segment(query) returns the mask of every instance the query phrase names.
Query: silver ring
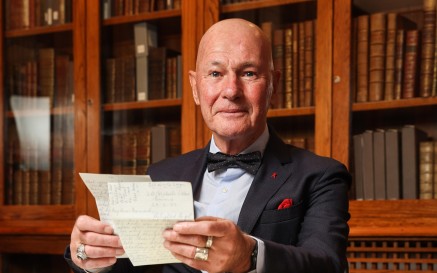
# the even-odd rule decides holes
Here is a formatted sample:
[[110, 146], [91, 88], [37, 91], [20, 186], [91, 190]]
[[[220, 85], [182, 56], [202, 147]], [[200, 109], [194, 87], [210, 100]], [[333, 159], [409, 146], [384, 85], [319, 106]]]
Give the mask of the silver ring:
[[213, 236], [208, 236], [207, 238], [206, 245], [205, 247], [207, 248], [211, 248], [213, 243]]
[[76, 251], [76, 256], [78, 259], [83, 261], [88, 259], [88, 257], [85, 251], [85, 245], [81, 243], [80, 243]]
[[202, 248], [196, 247], [194, 259], [196, 260], [207, 261], [208, 259], [208, 249], [206, 248]]

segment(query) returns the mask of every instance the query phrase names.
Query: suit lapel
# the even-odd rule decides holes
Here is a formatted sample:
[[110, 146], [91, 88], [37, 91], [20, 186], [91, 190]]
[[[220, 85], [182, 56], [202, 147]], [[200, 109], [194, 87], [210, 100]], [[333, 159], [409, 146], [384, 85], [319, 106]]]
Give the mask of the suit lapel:
[[238, 221], [238, 225], [245, 233], [250, 233], [258, 220], [267, 203], [274, 195], [291, 175], [291, 169], [287, 164], [291, 162], [290, 150], [287, 147], [271, 129], [270, 131], [270, 137], [262, 161], [261, 167], [256, 175], [243, 204]]

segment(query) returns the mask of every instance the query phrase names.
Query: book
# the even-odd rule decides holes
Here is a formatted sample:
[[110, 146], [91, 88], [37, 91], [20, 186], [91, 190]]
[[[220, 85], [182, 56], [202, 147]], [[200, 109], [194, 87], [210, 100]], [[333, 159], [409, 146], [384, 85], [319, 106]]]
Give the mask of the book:
[[401, 199], [401, 145], [400, 134], [399, 130], [395, 129], [389, 129], [385, 131], [385, 143], [386, 165], [385, 163], [386, 171], [386, 194], [388, 200], [397, 200]]
[[168, 157], [169, 153], [169, 141], [168, 126], [164, 124], [157, 124], [159, 125], [152, 126], [151, 129], [151, 163], [155, 163], [164, 159]]
[[136, 60], [136, 97], [138, 101], [148, 100], [149, 76], [149, 48], [158, 46], [157, 37], [157, 29], [155, 25], [145, 22], [141, 22], [134, 25], [135, 54]]
[[416, 85], [417, 71], [418, 71], [417, 66], [418, 51], [419, 31], [417, 30], [406, 30], [405, 44], [404, 65], [403, 87], [402, 94], [402, 98], [412, 98], [416, 96], [415, 91], [417, 87]]
[[419, 199], [433, 199], [434, 189], [433, 190], [434, 184], [433, 178], [434, 172], [434, 154], [433, 156], [434, 148], [434, 141], [423, 141], [419, 143], [419, 153], [420, 157], [419, 162], [419, 177], [420, 175], [419, 184]]
[[387, 200], [386, 189], [386, 153], [385, 145], [386, 147], [385, 138], [385, 131], [381, 129], [378, 129], [373, 132], [373, 148], [374, 162], [373, 160], [374, 166], [374, 180], [375, 200]]
[[284, 29], [284, 57], [283, 55], [284, 61], [284, 79], [283, 84], [284, 82], [283, 95], [283, 100], [282, 107], [289, 109], [293, 107], [293, 84], [292, 79], [293, 81], [292, 72], [293, 68], [292, 63], [292, 54], [293, 54], [292, 50], [293, 44], [292, 45], [293, 34], [292, 29], [293, 28], [289, 27]]
[[363, 186], [364, 200], [375, 200], [375, 188], [374, 163], [373, 136], [374, 132], [370, 130], [366, 130], [362, 135], [363, 138], [362, 143], [362, 147], [363, 169]]
[[298, 62], [298, 91], [296, 91], [300, 94], [298, 96], [299, 100], [298, 103], [298, 107], [302, 107], [305, 106], [305, 26], [304, 22], [298, 22], [298, 36], [297, 40], [298, 50], [298, 57], [299, 55]]
[[434, 141], [433, 148], [433, 160], [434, 164], [433, 169], [434, 170], [433, 177], [433, 198], [436, 199], [437, 199], [437, 141]]
[[406, 125], [401, 128], [402, 158], [402, 199], [417, 199], [419, 196], [419, 142], [426, 140], [427, 136], [425, 132], [419, 129], [413, 125]]
[[368, 62], [369, 54], [369, 15], [362, 15], [357, 17], [357, 54], [357, 74], [356, 79], [357, 83], [356, 94], [356, 102], [364, 102], [368, 101], [368, 79], [369, 77], [368, 72], [369, 60]]
[[39, 76], [38, 80], [40, 87], [40, 91], [38, 96], [43, 97], [48, 97], [50, 100], [50, 107], [53, 107], [53, 103], [55, 83], [55, 52], [54, 48], [42, 48], [44, 49], [39, 49], [38, 54], [38, 66]]
[[421, 97], [430, 97], [432, 94], [434, 70], [434, 62], [436, 42], [436, 0], [423, 0], [423, 21], [421, 45], [420, 77], [420, 88], [419, 92]]
[[304, 104], [303, 106], [307, 107], [313, 105], [313, 91], [314, 85], [313, 87], [314, 63], [315, 59], [314, 58], [314, 43], [315, 39], [314, 32], [314, 22], [316, 22], [312, 20], [308, 20], [304, 22], [304, 59], [305, 57], [304, 64]]
[[171, 72], [166, 70], [166, 65], [167, 59], [179, 55], [179, 53], [164, 47], [158, 47], [156, 48], [150, 48], [149, 53], [149, 71], [148, 78], [149, 76], [148, 87], [148, 96], [147, 94], [149, 100], [162, 99], [166, 99], [166, 77], [171, 76]]
[[369, 56], [369, 101], [381, 101], [384, 97], [384, 79], [385, 61], [386, 39], [386, 13], [375, 13], [370, 15], [370, 33]]
[[399, 14], [391, 12], [387, 14], [387, 27], [386, 40], [385, 63], [385, 76], [384, 80], [385, 84], [384, 89], [384, 100], [393, 100], [395, 96], [394, 92], [395, 80], [395, 75], [396, 43], [396, 39], [398, 15]]
[[405, 30], [397, 30], [396, 33], [395, 57], [394, 86], [394, 93], [393, 95], [395, 100], [398, 100], [402, 98], [403, 78], [403, 71], [405, 44]]
[[291, 28], [292, 26], [292, 81], [293, 85], [292, 89], [294, 90], [292, 96], [293, 94], [292, 103], [293, 107], [298, 107], [299, 105], [299, 69], [298, 71], [299, 65], [299, 55], [298, 48], [299, 36], [298, 29], [299, 31], [298, 23], [292, 23]]
[[363, 174], [364, 170], [363, 169], [363, 138], [362, 134], [358, 134], [353, 136], [353, 144], [354, 150], [353, 148], [354, 164], [354, 170], [355, 186], [354, 184], [355, 192], [355, 199], [358, 200], [364, 200], [364, 195]]
[[275, 29], [273, 33], [273, 63], [275, 70], [279, 71], [281, 72], [281, 76], [274, 94], [272, 94], [271, 105], [271, 109], [283, 108], [284, 79], [284, 72], [285, 74], [284, 67], [284, 29]]

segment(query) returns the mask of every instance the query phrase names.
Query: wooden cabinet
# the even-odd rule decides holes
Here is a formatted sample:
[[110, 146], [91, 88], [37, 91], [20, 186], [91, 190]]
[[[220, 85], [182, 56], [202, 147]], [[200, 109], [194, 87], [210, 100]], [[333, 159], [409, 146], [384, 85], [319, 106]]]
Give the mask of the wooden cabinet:
[[[303, 64], [293, 63], [283, 59], [283, 97], [269, 110], [268, 121], [286, 141], [305, 146], [318, 154], [335, 158], [347, 165], [354, 175], [352, 136], [365, 130], [386, 129], [413, 123], [437, 140], [437, 97], [419, 97], [389, 101], [355, 102], [356, 69], [354, 20], [358, 15], [392, 11], [415, 14], [410, 19], [417, 20], [420, 29], [423, 24], [421, 14], [422, 0], [381, 1], [339, 0], [261, 0], [232, 3], [216, 0], [192, 0], [172, 1], [177, 5], [160, 10], [140, 11], [140, 6], [111, 6], [116, 1], [99, 1], [71, 0], [71, 5], [64, 6], [71, 11], [70, 19], [59, 24], [3, 25], [0, 29], [0, 50], [3, 54], [0, 63], [0, 92], [3, 102], [0, 106], [1, 143], [0, 148], [0, 199], [0, 251], [3, 255], [3, 268], [8, 263], [12, 266], [16, 265], [15, 253], [28, 253], [57, 255], [55, 261], [49, 258], [47, 263], [56, 264], [69, 240], [69, 235], [76, 217], [81, 214], [98, 215], [93, 198], [80, 179], [78, 172], [111, 173], [141, 171], [137, 164], [139, 159], [132, 164], [132, 154], [121, 152], [116, 140], [126, 143], [133, 141], [138, 145], [137, 136], [131, 132], [141, 132], [160, 124], [178, 128], [177, 153], [182, 153], [205, 146], [212, 133], [205, 127], [200, 111], [193, 101], [187, 71], [194, 70], [198, 44], [203, 33], [211, 25], [221, 19], [242, 17], [270, 31], [274, 56], [299, 53]], [[373, 200], [357, 201], [352, 199], [350, 203], [351, 253], [358, 253], [362, 250], [375, 253], [390, 244], [397, 250], [405, 242], [416, 243], [435, 255], [437, 230], [437, 200]], [[26, 169], [31, 153], [21, 146], [15, 151], [12, 133], [17, 120], [33, 123], [44, 118], [50, 129], [50, 134], [43, 140], [50, 145], [50, 159], [54, 157], [57, 124], [67, 121], [69, 131], [61, 131], [72, 150], [71, 162], [74, 175], [70, 201], [59, 204], [19, 204], [13, 202], [14, 171]], [[147, 100], [139, 99], [133, 86], [138, 85], [132, 64], [136, 65], [135, 26], [146, 23], [157, 30], [157, 47], [169, 49], [169, 57], [180, 56], [179, 95]], [[40, 49], [47, 49], [53, 56], [68, 55], [68, 72], [73, 99], [69, 105], [48, 107], [43, 112], [27, 107], [15, 112], [10, 105], [11, 97], [26, 94], [35, 88], [38, 95], [42, 84], [33, 63], [37, 63]], [[309, 104], [285, 95], [287, 89], [299, 90], [299, 83], [309, 94]], [[10, 1], [2, 0], [0, 10], [2, 15], [7, 15], [12, 3], [30, 3], [30, 0]], [[133, 95], [130, 99], [116, 98], [122, 89]], [[62, 83], [57, 74], [63, 72], [54, 69], [54, 85]], [[303, 37], [300, 45], [298, 32], [311, 34]], [[126, 164], [119, 162], [124, 155], [128, 157]], [[313, 25], [305, 32], [305, 22]], [[33, 131], [28, 133], [27, 138], [33, 140]], [[53, 170], [56, 161], [49, 164]], [[295, 65], [296, 73], [289, 65]], [[6, 23], [11, 17], [4, 16]], [[421, 245], [428, 240], [430, 245]], [[357, 254], [350, 261], [356, 261]], [[282, 43], [280, 52], [277, 46]]]

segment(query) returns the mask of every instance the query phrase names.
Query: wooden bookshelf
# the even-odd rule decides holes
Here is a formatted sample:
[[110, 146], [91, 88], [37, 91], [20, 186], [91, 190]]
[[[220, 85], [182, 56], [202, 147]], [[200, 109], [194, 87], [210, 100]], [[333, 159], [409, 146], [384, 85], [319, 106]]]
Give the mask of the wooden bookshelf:
[[[74, 106], [56, 107], [49, 111], [51, 117], [74, 115], [74, 182], [75, 196], [73, 204], [55, 205], [6, 205], [6, 179], [4, 175], [0, 179], [0, 253], [16, 253], [61, 254], [68, 241], [72, 226], [77, 216], [83, 214], [98, 215], [94, 199], [81, 181], [78, 172], [102, 172], [108, 163], [105, 152], [108, 145], [104, 137], [117, 129], [118, 121], [140, 126], [147, 122], [179, 124], [181, 128], [180, 146], [183, 153], [202, 147], [209, 141], [211, 133], [205, 126], [199, 109], [193, 101], [188, 74], [189, 69], [194, 71], [198, 44], [203, 33], [214, 23], [223, 18], [244, 17], [258, 24], [270, 19], [284, 27], [296, 22], [315, 19], [314, 84], [314, 98], [312, 106], [268, 110], [268, 120], [276, 126], [295, 131], [302, 137], [310, 138], [314, 145], [314, 153], [335, 158], [348, 166], [353, 174], [351, 135], [365, 129], [374, 129], [372, 122], [388, 127], [402, 125], [401, 117], [422, 126], [437, 140], [437, 124], [431, 115], [436, 113], [437, 97], [402, 99], [398, 100], [357, 103], [353, 101], [352, 87], [354, 82], [352, 39], [353, 18], [358, 14], [382, 11], [411, 12], [417, 14], [422, 5], [422, 0], [404, 0], [400, 1], [380, 0], [365, 1], [357, 0], [261, 0], [222, 5], [219, 0], [182, 0], [180, 9], [165, 10], [113, 17], [103, 20], [101, 1], [73, 0], [72, 22], [60, 25], [8, 30], [2, 24], [0, 30], [0, 51], [3, 55], [0, 64], [0, 94], [4, 102], [8, 101], [7, 79], [8, 67], [6, 62], [9, 43], [18, 40], [37, 40], [43, 44], [53, 39], [58, 43], [71, 41], [70, 49], [74, 63]], [[111, 35], [120, 30], [130, 29], [133, 24], [145, 21], [164, 29], [158, 39], [161, 46], [176, 40], [182, 56], [182, 94], [180, 98], [112, 103], [106, 103], [104, 97], [106, 76], [103, 67], [114, 45]], [[394, 243], [399, 250], [403, 242], [420, 243], [432, 238], [430, 246], [425, 246], [423, 252], [436, 253], [437, 200], [370, 200], [362, 201], [350, 200], [350, 225], [351, 252], [358, 251], [377, 253], [388, 249], [387, 244]], [[0, 127], [3, 128], [16, 117], [36, 116], [32, 110], [13, 114], [3, 102], [0, 106]], [[3, 129], [0, 133], [0, 173], [5, 174], [7, 162], [7, 131]], [[0, 0], [0, 14], [5, 14], [5, 0]], [[126, 42], [133, 45], [133, 37], [127, 34]], [[380, 270], [362, 268], [366, 272], [384, 272]], [[351, 262], [360, 259], [351, 256]]]

